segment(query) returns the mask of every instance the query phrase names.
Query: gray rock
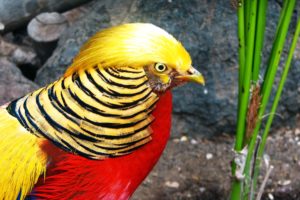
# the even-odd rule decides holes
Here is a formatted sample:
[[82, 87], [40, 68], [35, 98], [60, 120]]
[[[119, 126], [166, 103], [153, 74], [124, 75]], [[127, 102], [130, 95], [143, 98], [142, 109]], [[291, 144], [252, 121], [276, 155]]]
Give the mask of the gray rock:
[[96, 3], [95, 6], [91, 6], [87, 12], [84, 18], [83, 18], [77, 22], [64, 33], [61, 37], [58, 43], [58, 46], [51, 57], [47, 61], [41, 69], [37, 72], [36, 82], [40, 85], [45, 85], [59, 78], [63, 74], [65, 70], [71, 63], [73, 58], [78, 52], [80, 47], [88, 38], [94, 34], [100, 29], [109, 26], [109, 22], [110, 20], [108, 14], [103, 6], [99, 6], [98, 7]]
[[4, 0], [0, 0], [0, 31], [8, 32], [20, 28], [25, 25], [29, 21], [38, 14], [44, 12], [58, 11], [59, 12], [65, 11], [80, 5], [86, 3], [91, 0], [52, 0], [48, 1], [34, 0], [26, 0], [18, 1]]
[[0, 38], [0, 56], [11, 56], [11, 55], [17, 48], [17, 46], [4, 40], [1, 36]]
[[19, 47], [12, 53], [11, 58], [11, 59], [15, 64], [20, 65], [29, 64], [35, 66], [39, 64], [39, 60], [36, 53], [35, 53], [32, 49], [23, 47]]
[[56, 12], [46, 12], [38, 15], [30, 21], [27, 27], [27, 30], [28, 34], [34, 41], [39, 42], [52, 42], [58, 40], [63, 31], [64, 32], [68, 25], [66, 18], [62, 15]]
[[17, 67], [17, 66], [9, 61], [5, 58], [0, 58], [0, 105], [1, 105], [15, 99], [20, 97], [28, 93], [37, 89], [38, 89], [38, 85], [24, 78], [21, 72]]
[[20, 45], [17, 45], [7, 41], [4, 38], [0, 37], [0, 56], [8, 57], [8, 58], [16, 64], [19, 65], [24, 65], [29, 64], [33, 66], [35, 66], [39, 64], [39, 60], [37, 55], [35, 51], [34, 51], [32, 47]]
[[[95, 1], [88, 7], [86, 16], [73, 25], [61, 38], [57, 49], [39, 72], [36, 80], [38, 84], [44, 85], [58, 78], [70, 64], [74, 55], [78, 52], [79, 46], [92, 34], [106, 26], [129, 22], [149, 22], [157, 25], [165, 29], [181, 41], [190, 53], [193, 59], [193, 65], [203, 73], [206, 79], [206, 88], [191, 84], [174, 90], [174, 96], [173, 133], [178, 134], [192, 134], [197, 133], [209, 136], [222, 133], [234, 133], [236, 120], [237, 100], [237, 74], [238, 69], [237, 58], [237, 23], [236, 12], [229, 1], [179, 0], [174, 1], [158, 0], [154, 2], [141, 0], [107, 1]], [[280, 121], [292, 124], [300, 107], [299, 100], [300, 69], [295, 67], [300, 62], [299, 58], [294, 63], [283, 96], [283, 100], [279, 112], [284, 118]], [[268, 15], [267, 40], [269, 44], [265, 43], [265, 56], [270, 51], [280, 6], [276, 1], [269, 1], [270, 11]], [[264, 55], [263, 62], [267, 62]]]

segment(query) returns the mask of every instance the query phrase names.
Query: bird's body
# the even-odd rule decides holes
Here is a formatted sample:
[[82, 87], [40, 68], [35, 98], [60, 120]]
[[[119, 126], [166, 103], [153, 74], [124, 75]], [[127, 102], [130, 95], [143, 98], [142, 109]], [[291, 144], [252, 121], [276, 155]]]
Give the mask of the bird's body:
[[169, 89], [190, 80], [203, 83], [202, 76], [191, 67], [190, 57], [181, 44], [165, 31], [150, 24], [127, 24], [108, 29], [98, 33], [85, 44], [63, 77], [53, 83], [16, 100], [0, 110], [0, 199], [24, 199], [27, 195], [39, 199], [128, 199], [151, 170], [161, 155], [169, 137], [171, 124], [172, 100]]
[[[76, 199], [86, 199], [87, 196], [91, 199], [128, 199], [135, 190], [140, 182], [145, 178], [157, 161], [165, 146], [169, 137], [169, 133], [171, 122], [171, 109], [172, 111], [171, 93], [167, 93], [159, 101], [153, 114], [154, 118], [156, 115], [161, 116], [155, 120], [151, 126], [153, 130], [152, 138], [152, 142], [142, 147], [127, 155], [118, 157], [111, 159], [105, 159], [101, 161], [87, 159], [81, 156], [65, 153], [64, 154], [53, 152], [53, 145], [48, 143], [46, 147], [56, 159], [62, 160], [58, 166], [54, 166], [47, 170], [50, 176], [46, 176], [45, 183], [42, 181], [40, 185], [35, 189], [39, 197], [47, 197], [47, 199], [72, 199], [72, 196], [76, 196]], [[54, 172], [57, 171], [64, 171], [64, 173], [58, 174]], [[69, 177], [63, 179], [59, 177]], [[69, 166], [77, 166], [71, 168]], [[85, 173], [85, 177], [81, 175]], [[60, 158], [57, 157], [58, 154]]]

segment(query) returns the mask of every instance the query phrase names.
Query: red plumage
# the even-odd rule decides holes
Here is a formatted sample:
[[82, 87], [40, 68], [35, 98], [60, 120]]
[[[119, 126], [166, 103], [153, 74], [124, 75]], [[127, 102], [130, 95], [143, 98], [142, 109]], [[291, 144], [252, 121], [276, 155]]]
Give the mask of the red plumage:
[[118, 157], [101, 160], [92, 160], [76, 155], [65, 152], [59, 149], [52, 144], [48, 143], [44, 143], [44, 148], [50, 156], [52, 160], [47, 171], [46, 177], [41, 177], [32, 195], [40, 199], [74, 199], [78, 200], [89, 199], [116, 199], [120, 200], [129, 198], [155, 165], [163, 151], [169, 138], [171, 125], [172, 101], [171, 91], [167, 91], [159, 100], [153, 113], [155, 120], [151, 125], [153, 131], [152, 136], [152, 140], [147, 144], [127, 155]]

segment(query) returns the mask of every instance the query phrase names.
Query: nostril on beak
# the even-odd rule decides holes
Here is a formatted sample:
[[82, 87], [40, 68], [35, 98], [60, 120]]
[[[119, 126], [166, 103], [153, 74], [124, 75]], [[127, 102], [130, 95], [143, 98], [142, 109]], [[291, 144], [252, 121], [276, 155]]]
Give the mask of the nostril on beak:
[[191, 68], [187, 71], [188, 75], [191, 75], [195, 73], [195, 69], [193, 68]]

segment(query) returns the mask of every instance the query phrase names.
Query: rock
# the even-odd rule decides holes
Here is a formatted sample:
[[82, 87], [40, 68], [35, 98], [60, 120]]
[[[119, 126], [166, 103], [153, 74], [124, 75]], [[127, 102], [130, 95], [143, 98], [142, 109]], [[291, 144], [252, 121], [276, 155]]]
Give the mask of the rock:
[[65, 16], [61, 14], [54, 12], [50, 13], [42, 13], [37, 16], [31, 20], [27, 27], [27, 30], [28, 34], [32, 40], [33, 46], [38, 54], [39, 57], [43, 63], [52, 55], [53, 51], [57, 45], [57, 42], [62, 33], [65, 31], [68, 26], [68, 22]]
[[87, 13], [87, 6], [81, 6], [70, 10], [63, 13], [62, 14], [67, 20], [69, 25], [71, 26], [81, 18], [85, 16], [84, 15]]
[[22, 65], [26, 64], [35, 65], [39, 64], [39, 60], [36, 53], [35, 52], [32, 48], [24, 46], [18, 45], [11, 43], [0, 37], [0, 56], [10, 57], [9, 58], [9, 59], [18, 65]]
[[213, 158], [213, 154], [211, 153], [207, 153], [206, 155], [206, 159], [209, 160], [211, 160]]
[[188, 141], [188, 137], [187, 136], [183, 136], [180, 138], [180, 142], [184, 142]]
[[[96, 1], [88, 7], [86, 15], [66, 31], [61, 38], [57, 48], [52, 56], [39, 72], [36, 81], [39, 85], [44, 85], [58, 78], [70, 64], [80, 45], [91, 35], [104, 27], [127, 22], [148, 22], [153, 23], [165, 29], [181, 41], [190, 53], [193, 59], [193, 65], [203, 73], [206, 79], [206, 88], [191, 84], [177, 89], [173, 92], [174, 96], [173, 117], [173, 137], [179, 137], [183, 134], [199, 134], [209, 136], [224, 133], [235, 133], [237, 103], [238, 57], [237, 50], [238, 46], [237, 37], [237, 19], [235, 10], [228, 1], [181, 0], [173, 1], [159, 0], [154, 2], [138, 0], [112, 1], [106, 0], [100, 2]], [[276, 117], [275, 124], [286, 125], [295, 125], [295, 117], [300, 108], [300, 67], [300, 59], [296, 58], [291, 69], [278, 112], [283, 118]], [[280, 5], [275, 1], [269, 1], [269, 7], [265, 47], [263, 57], [263, 67], [267, 62], [267, 54], [270, 50], [280, 9]]]
[[178, 182], [174, 181], [166, 181], [165, 184], [166, 187], [172, 188], [176, 188], [176, 189], [180, 187], [178, 186], [180, 186]]
[[37, 55], [33, 50], [26, 48], [18, 48], [14, 50], [11, 56], [11, 59], [15, 64], [20, 65], [24, 65], [29, 64], [34, 66], [38, 64], [39, 62], [39, 58], [38, 60]]
[[14, 30], [27, 25], [25, 24], [38, 14], [42, 12], [51, 12], [56, 11], [60, 12], [68, 10], [85, 3], [91, 0], [53, 0], [49, 1], [33, 0], [14, 1], [6, 0], [0, 0], [0, 31], [8, 32], [9, 31]]
[[103, 6], [99, 6], [96, 2], [94, 6], [90, 6], [84, 18], [78, 21], [64, 33], [58, 43], [58, 46], [51, 56], [44, 65], [38, 72], [36, 79], [36, 82], [40, 85], [45, 85], [55, 80], [61, 76], [72, 61], [73, 57], [78, 53], [80, 47], [88, 38], [94, 34], [100, 29], [109, 26], [109, 16], [106, 10]]
[[66, 18], [62, 15], [58, 13], [54, 12], [50, 13], [42, 13], [38, 15], [30, 21], [27, 27], [27, 30], [28, 34], [34, 41], [39, 42], [52, 42], [58, 40], [61, 34], [64, 32], [68, 25]]
[[278, 184], [282, 186], [286, 186], [291, 184], [291, 180], [280, 180], [279, 179]]
[[198, 143], [198, 141], [194, 139], [191, 139], [190, 142], [192, 145], [197, 145]]
[[0, 22], [0, 31], [3, 31], [5, 29], [5, 25], [4, 24]]
[[270, 200], [274, 200], [274, 197], [272, 193], [268, 193], [268, 197]]
[[17, 46], [11, 43], [6, 41], [1, 37], [0, 38], [0, 56], [10, 56], [14, 51], [17, 47]]
[[38, 89], [38, 86], [34, 83], [24, 78], [21, 72], [17, 67], [16, 65], [9, 61], [5, 58], [0, 58], [0, 105], [1, 105], [15, 99], [24, 95], [36, 89]]

